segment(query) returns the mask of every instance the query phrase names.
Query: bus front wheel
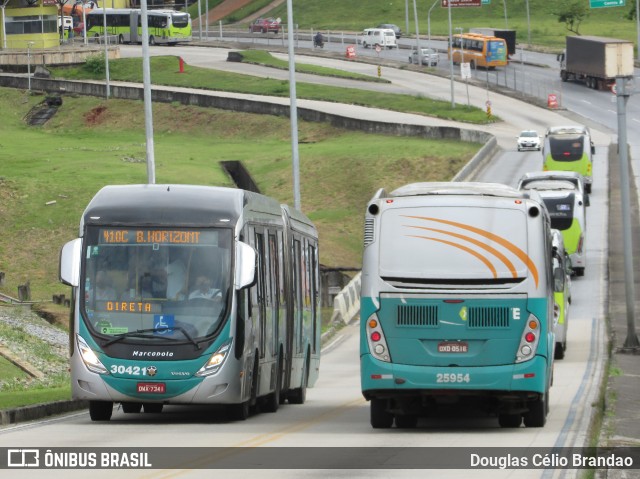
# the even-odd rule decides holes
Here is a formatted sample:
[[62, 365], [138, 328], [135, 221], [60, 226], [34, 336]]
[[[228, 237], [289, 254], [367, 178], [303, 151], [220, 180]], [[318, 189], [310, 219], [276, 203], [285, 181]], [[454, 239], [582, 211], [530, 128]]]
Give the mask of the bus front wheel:
[[155, 45], [155, 39], [153, 35], [152, 34], [149, 38], [149, 45]]
[[118, 37], [118, 44], [124, 44], [124, 38], [122, 34], [121, 33]]
[[371, 426], [376, 429], [381, 428], [390, 428], [393, 423], [394, 417], [391, 413], [386, 410], [387, 405], [387, 401], [383, 399], [373, 398], [370, 403], [370, 418]]
[[111, 419], [113, 407], [113, 402], [109, 401], [89, 401], [89, 409], [90, 417], [92, 421], [108, 421]]

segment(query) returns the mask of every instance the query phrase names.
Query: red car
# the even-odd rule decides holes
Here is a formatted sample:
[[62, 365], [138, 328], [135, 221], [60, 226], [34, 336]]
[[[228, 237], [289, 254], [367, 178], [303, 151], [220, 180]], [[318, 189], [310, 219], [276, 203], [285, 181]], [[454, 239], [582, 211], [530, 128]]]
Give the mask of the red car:
[[249, 31], [252, 33], [259, 32], [263, 33], [272, 32], [277, 34], [280, 29], [280, 19], [268, 18], [257, 18], [249, 27]]

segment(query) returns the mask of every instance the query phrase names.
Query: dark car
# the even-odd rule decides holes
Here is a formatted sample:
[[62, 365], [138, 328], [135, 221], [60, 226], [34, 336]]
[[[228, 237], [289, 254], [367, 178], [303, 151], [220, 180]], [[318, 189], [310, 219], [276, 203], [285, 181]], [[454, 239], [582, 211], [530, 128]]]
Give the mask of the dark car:
[[397, 25], [393, 24], [389, 24], [383, 23], [384, 24], [380, 24], [375, 28], [380, 28], [389, 29], [393, 30], [395, 35], [396, 39], [400, 39], [402, 34], [401, 30]]
[[280, 29], [280, 19], [275, 19], [270, 17], [268, 18], [259, 18], [254, 21], [249, 27], [249, 31], [252, 33], [259, 32], [263, 33], [272, 32], [277, 34]]

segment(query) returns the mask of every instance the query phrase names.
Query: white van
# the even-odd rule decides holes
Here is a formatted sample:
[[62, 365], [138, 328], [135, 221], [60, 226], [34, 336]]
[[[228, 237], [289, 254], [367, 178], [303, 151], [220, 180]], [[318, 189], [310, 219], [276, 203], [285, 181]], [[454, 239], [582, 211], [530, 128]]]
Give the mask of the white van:
[[[71, 30], [73, 27], [73, 20], [71, 16], [64, 16], [63, 18], [64, 26], [64, 30], [67, 31]], [[59, 16], [58, 15], [57, 20], [58, 28], [60, 28], [61, 20]]]
[[379, 46], [382, 48], [398, 48], [395, 33], [392, 29], [371, 28], [369, 29], [365, 29], [357, 38], [357, 42], [365, 48]]

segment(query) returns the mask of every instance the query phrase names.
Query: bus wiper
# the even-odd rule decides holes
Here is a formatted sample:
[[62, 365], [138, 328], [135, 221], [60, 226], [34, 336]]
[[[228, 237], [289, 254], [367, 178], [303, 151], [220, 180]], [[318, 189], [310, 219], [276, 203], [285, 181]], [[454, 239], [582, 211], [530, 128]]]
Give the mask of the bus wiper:
[[139, 330], [120, 334], [105, 343], [102, 347], [107, 347], [125, 338], [132, 337], [162, 339], [168, 339], [172, 341], [179, 341], [179, 339], [168, 336], [149, 336], [148, 333], [155, 333], [157, 332], [179, 330], [197, 349], [200, 349], [200, 345], [188, 334], [184, 328], [180, 327], [164, 327], [160, 328], [155, 328]]

